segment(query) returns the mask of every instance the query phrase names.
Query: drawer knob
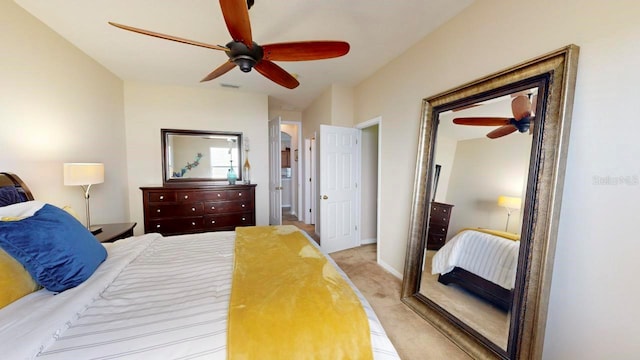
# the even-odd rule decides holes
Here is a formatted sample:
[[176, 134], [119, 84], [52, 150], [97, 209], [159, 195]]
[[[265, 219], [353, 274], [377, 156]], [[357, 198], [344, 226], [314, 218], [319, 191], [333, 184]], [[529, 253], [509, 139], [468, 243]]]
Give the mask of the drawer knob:
[[244, 208], [245, 206], [245, 204], [243, 204], [240, 206]]
[[211, 209], [214, 210], [215, 210], [215, 206], [212, 206]]
[[217, 222], [214, 220], [212, 220], [211, 223], [214, 224]]
[[162, 225], [158, 224], [157, 223], [156, 228], [160, 228], [161, 226]]
[[162, 195], [158, 198], [161, 200], [165, 199], [164, 198], [164, 196]]
[[188, 195], [184, 195], [184, 199], [188, 199]]
[[242, 196], [242, 192], [239, 192], [238, 195], [240, 198]]
[[217, 197], [221, 197], [221, 194], [219, 193], [218, 192]]
[[195, 212], [196, 210], [196, 208], [194, 207], [192, 207], [192, 211]]
[[446, 209], [442, 209], [444, 210], [442, 211], [446, 213], [448, 211]]
[[442, 221], [446, 221], [447, 220], [446, 217], [441, 218], [444, 220]]
[[192, 226], [195, 226], [197, 224], [194, 222], [192, 222]]
[[157, 213], [160, 213], [161, 211], [161, 209], [157, 209]]
[[242, 217], [242, 221], [245, 221], [247, 219], [244, 217]]

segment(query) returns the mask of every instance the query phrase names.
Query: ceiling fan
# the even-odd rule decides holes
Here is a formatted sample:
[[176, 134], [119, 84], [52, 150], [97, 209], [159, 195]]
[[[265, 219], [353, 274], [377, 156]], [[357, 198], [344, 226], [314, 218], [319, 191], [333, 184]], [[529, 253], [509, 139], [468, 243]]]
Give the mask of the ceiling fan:
[[488, 133], [487, 137], [491, 139], [495, 139], [512, 133], [516, 131], [523, 133], [531, 131], [535, 117], [534, 112], [538, 96], [531, 93], [525, 94], [519, 93], [512, 95], [511, 105], [513, 116], [512, 118], [496, 117], [472, 117], [454, 118], [452, 123], [460, 125], [483, 126], [500, 126], [500, 127]]
[[248, 10], [253, 4], [255, 0], [220, 0], [221, 9], [228, 30], [233, 40], [224, 46], [208, 44], [111, 22], [109, 24], [122, 29], [146, 35], [211, 49], [225, 51], [229, 60], [214, 70], [201, 80], [201, 82], [212, 80], [226, 73], [237, 66], [244, 72], [250, 72], [253, 67], [262, 75], [280, 85], [290, 89], [296, 88], [299, 84], [297, 79], [272, 61], [301, 61], [327, 59], [343, 56], [349, 52], [350, 46], [347, 42], [339, 41], [306, 41], [279, 43], [259, 45], [253, 41]]

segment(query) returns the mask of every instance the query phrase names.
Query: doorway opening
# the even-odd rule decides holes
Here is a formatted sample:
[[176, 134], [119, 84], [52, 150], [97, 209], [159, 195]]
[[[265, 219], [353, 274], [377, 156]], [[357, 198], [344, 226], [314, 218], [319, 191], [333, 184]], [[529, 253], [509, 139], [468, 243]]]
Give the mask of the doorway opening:
[[379, 253], [378, 248], [380, 232], [379, 231], [379, 209], [380, 199], [379, 182], [381, 171], [380, 161], [381, 147], [380, 135], [381, 119], [382, 118], [378, 117], [357, 125], [356, 128], [361, 129], [361, 158], [360, 171], [361, 175], [360, 200], [359, 198], [361, 212], [360, 217], [360, 245], [375, 244], [378, 262], [379, 260]]

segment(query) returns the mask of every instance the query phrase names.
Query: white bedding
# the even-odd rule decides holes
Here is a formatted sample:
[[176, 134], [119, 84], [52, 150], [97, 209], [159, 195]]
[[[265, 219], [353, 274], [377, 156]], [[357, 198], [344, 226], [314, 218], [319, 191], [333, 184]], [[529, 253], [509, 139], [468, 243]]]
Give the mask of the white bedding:
[[[233, 260], [234, 232], [218, 232], [168, 237], [152, 234], [121, 240], [108, 247], [109, 256], [88, 281], [77, 287], [56, 295], [46, 290], [41, 290], [25, 297], [0, 310], [0, 352], [2, 358], [17, 359], [226, 359], [226, 336], [227, 318]], [[400, 359], [372, 309], [357, 289], [356, 294], [362, 301], [370, 323], [374, 359]]]
[[432, 260], [432, 274], [445, 274], [453, 270], [456, 266], [464, 269], [509, 290], [514, 288], [520, 242], [481, 232], [470, 230], [466, 230], [459, 233], [446, 243], [434, 256]]

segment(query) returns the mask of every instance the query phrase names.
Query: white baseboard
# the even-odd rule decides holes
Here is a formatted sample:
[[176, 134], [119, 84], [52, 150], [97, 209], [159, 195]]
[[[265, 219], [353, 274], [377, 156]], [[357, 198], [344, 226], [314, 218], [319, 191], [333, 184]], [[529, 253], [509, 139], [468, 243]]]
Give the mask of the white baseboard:
[[377, 238], [369, 238], [367, 239], [362, 239], [360, 243], [362, 245], [372, 244], [377, 243]]
[[398, 272], [386, 263], [384, 261], [378, 260], [378, 265], [379, 265], [387, 271], [398, 278], [402, 280], [404, 275]]

